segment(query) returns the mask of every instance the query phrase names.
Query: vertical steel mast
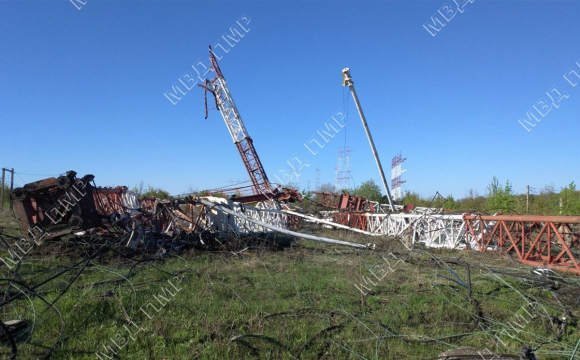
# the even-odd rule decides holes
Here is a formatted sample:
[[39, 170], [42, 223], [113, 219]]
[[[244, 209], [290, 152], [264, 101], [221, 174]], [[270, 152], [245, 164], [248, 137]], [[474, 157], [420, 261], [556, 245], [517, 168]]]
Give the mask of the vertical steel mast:
[[[230, 92], [225, 79], [220, 69], [210, 45], [209, 50], [209, 56], [212, 70], [215, 72], [215, 77], [210, 80], [206, 80], [204, 89], [211, 92], [215, 96], [216, 107], [220, 112], [223, 118], [234, 143], [238, 150], [253, 184], [252, 190], [256, 195], [260, 194], [267, 195], [272, 194], [273, 190], [255, 149], [251, 138], [248, 134], [239, 112]], [[206, 119], [207, 117], [207, 97], [206, 99]]]
[[364, 128], [376, 162], [378, 167], [382, 182], [384, 187], [386, 191], [387, 198], [392, 212], [396, 212], [394, 206], [382, 166], [373, 140], [364, 114], [361, 106], [351, 77], [349, 72], [349, 68], [342, 69], [343, 79], [343, 86], [348, 86], [350, 89], [354, 100]]

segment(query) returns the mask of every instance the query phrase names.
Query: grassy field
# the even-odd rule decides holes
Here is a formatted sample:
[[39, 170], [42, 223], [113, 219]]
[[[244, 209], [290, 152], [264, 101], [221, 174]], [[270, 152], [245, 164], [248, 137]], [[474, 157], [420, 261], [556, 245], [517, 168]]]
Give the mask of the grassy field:
[[[577, 323], [580, 288], [578, 278], [567, 276], [558, 279], [558, 290], [552, 290], [544, 283], [491, 271], [495, 269], [531, 277], [530, 269], [498, 254], [416, 248], [410, 252], [395, 239], [374, 239], [378, 250], [366, 251], [268, 235], [257, 240], [231, 239], [237, 246], [209, 251], [192, 249], [153, 260], [151, 255], [128, 259], [124, 255], [107, 252], [85, 262], [85, 245], [72, 240], [43, 245], [25, 255], [16, 274], [5, 267], [3, 278], [20, 279], [22, 283], [3, 281], [4, 299], [23, 293], [22, 298], [3, 307], [3, 320], [29, 319], [31, 324], [16, 345], [20, 359], [40, 358], [54, 346], [53, 359], [246, 359], [250, 358], [301, 359], [422, 359], [435, 358], [444, 351], [464, 346], [471, 346], [505, 354], [516, 354], [525, 346], [538, 349], [535, 355], [540, 359], [570, 359], [580, 337]], [[310, 229], [315, 233], [330, 237], [367, 243], [368, 237], [327, 229]], [[39, 284], [64, 270], [68, 271], [36, 289], [39, 296], [31, 296], [22, 284]], [[468, 291], [466, 266], [447, 263], [444, 259], [470, 263], [472, 297]], [[1, 358], [10, 357], [11, 345], [6, 343], [0, 349]], [[3, 220], [3, 234], [10, 233], [11, 221]]]

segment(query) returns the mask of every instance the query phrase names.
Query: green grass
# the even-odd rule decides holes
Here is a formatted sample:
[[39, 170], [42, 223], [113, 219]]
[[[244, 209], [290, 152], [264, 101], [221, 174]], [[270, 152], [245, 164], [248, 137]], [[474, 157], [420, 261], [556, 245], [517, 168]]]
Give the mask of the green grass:
[[[437, 275], [452, 276], [448, 270], [440, 266], [433, 258], [457, 258], [474, 264], [500, 268], [529, 275], [530, 267], [516, 264], [498, 255], [461, 251], [419, 249], [409, 253], [395, 240], [381, 239], [377, 251], [362, 251], [298, 240], [282, 250], [250, 249], [237, 256], [229, 253], [194, 251], [135, 266], [110, 254], [85, 269], [56, 305], [66, 322], [63, 339], [52, 354], [55, 359], [96, 359], [95, 350], [103, 351], [103, 345], [114, 347], [110, 339], [128, 339], [127, 344], [113, 359], [246, 359], [251, 358], [304, 359], [419, 359], [436, 357], [443, 351], [462, 346], [471, 346], [515, 354], [525, 345], [536, 346], [542, 341], [555, 339], [549, 319], [533, 318], [514, 339], [507, 337], [502, 345], [491, 335], [503, 329], [508, 321], [515, 321], [515, 314], [526, 302], [514, 289], [543, 303], [552, 315], [562, 316], [564, 304], [574, 319], [579, 315], [574, 303], [578, 294], [578, 279], [570, 277], [575, 286], [563, 286], [557, 293], [561, 298], [555, 299], [551, 293], [514, 277], [501, 276], [502, 281], [484, 269], [472, 269], [473, 296], [486, 320], [476, 322], [474, 302], [469, 299], [466, 289]], [[19, 359], [39, 358], [58, 338], [60, 321], [54, 310], [48, 310], [39, 298], [20, 300], [4, 308], [3, 318], [35, 318], [35, 328], [30, 339], [19, 344]], [[28, 280], [37, 283], [55, 274], [50, 269], [82, 259], [83, 253], [60, 256], [67, 243], [56, 246], [44, 245], [26, 257], [19, 272]], [[537, 354], [540, 359], [568, 359], [580, 335], [576, 322], [570, 321], [560, 341], [543, 345]], [[392, 267], [364, 296], [355, 286], [371, 275], [369, 270], [385, 269], [383, 257], [392, 252], [403, 261]], [[149, 318], [140, 310], [166, 289], [173, 289], [168, 283], [175, 275], [180, 277], [179, 289], [157, 313], [148, 306]], [[38, 291], [50, 303], [79, 271], [71, 271]], [[332, 230], [316, 230], [320, 235], [362, 242], [370, 242], [366, 237]], [[452, 270], [465, 281], [467, 273], [463, 267], [452, 265]], [[131, 340], [123, 325], [134, 331], [136, 326], [145, 328]], [[8, 357], [10, 348], [6, 344], [0, 350], [1, 357]]]

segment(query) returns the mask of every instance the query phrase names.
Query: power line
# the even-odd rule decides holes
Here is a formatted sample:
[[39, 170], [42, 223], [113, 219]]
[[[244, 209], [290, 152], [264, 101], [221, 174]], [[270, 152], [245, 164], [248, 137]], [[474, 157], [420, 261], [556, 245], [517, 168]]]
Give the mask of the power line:
[[59, 176], [63, 174], [41, 174], [25, 173], [20, 172], [17, 174], [28, 176]]

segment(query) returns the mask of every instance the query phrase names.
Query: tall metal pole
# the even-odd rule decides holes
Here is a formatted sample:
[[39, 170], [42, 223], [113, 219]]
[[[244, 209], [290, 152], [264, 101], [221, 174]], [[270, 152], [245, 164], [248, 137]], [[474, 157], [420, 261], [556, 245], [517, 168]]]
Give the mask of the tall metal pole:
[[4, 210], [4, 196], [5, 178], [5, 168], [2, 168], [2, 186], [0, 192], [0, 209], [3, 210]]
[[[14, 180], [14, 168], [12, 168], [11, 173], [11, 177], [10, 194], [11, 194], [13, 190]], [[9, 196], [10, 210], [11, 212], [13, 209], [13, 203], [12, 196]]]
[[349, 68], [342, 69], [343, 79], [343, 86], [348, 86], [350, 89], [354, 100], [364, 128], [372, 150], [375, 160], [377, 164], [383, 185], [385, 189], [390, 208], [392, 212], [395, 212], [395, 208], [392, 200], [391, 195], [384, 173], [380, 160], [365, 117], [361, 106], [351, 77], [349, 72]]

